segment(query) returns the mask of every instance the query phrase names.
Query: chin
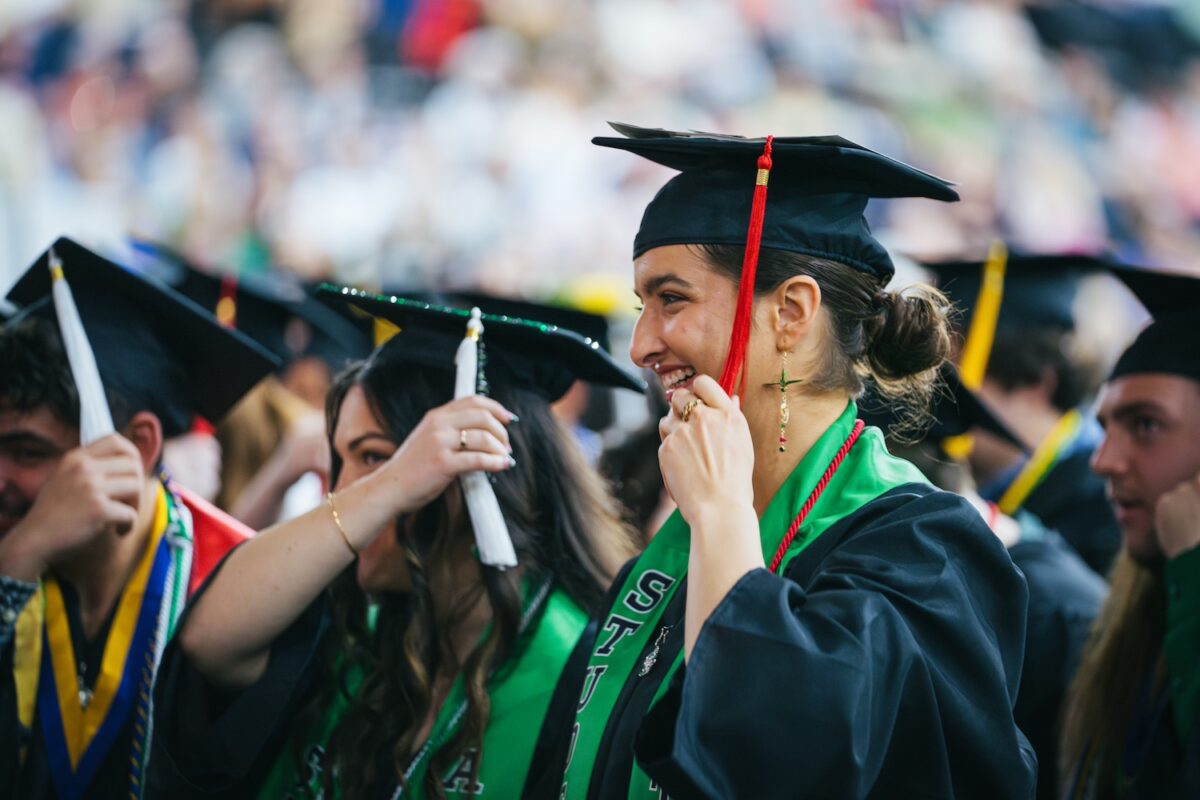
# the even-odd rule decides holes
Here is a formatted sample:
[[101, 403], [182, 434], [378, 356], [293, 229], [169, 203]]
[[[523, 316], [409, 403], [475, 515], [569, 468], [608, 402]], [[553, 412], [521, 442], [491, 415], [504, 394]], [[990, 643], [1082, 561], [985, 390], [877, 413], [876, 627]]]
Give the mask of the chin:
[[1166, 559], [1158, 543], [1155, 533], [1152, 529], [1127, 529], [1123, 530], [1124, 548], [1133, 561], [1144, 567], [1156, 570], [1162, 567]]
[[389, 569], [389, 565], [360, 555], [356, 569], [356, 580], [361, 590], [369, 594], [378, 594], [387, 592], [398, 593], [406, 593], [412, 590], [411, 584], [403, 570]]

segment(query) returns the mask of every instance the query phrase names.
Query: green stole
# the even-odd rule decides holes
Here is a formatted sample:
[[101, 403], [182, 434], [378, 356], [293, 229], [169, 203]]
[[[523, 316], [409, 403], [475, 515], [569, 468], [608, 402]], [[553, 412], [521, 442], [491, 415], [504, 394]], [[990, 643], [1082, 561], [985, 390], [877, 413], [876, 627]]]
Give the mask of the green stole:
[[[663, 525], [630, 572], [600, 630], [585, 675], [561, 795], [564, 800], [586, 797], [607, 722], [622, 690], [646, 666], [637, 659], [661, 629], [659, 620], [687, 571], [691, 532], [677, 511]], [[805, 520], [779, 568], [781, 575], [791, 560], [837, 522], [900, 484], [928, 482], [914, 466], [887, 453], [880, 430], [866, 427]], [[852, 431], [858, 414], [853, 401], [805, 455], [770, 502], [759, 522], [764, 563], [770, 562], [790, 525]], [[629, 798], [660, 798], [660, 791], [635, 762]], [[668, 670], [658, 670], [659, 685], [654, 702], [663, 695], [683, 661], [682, 649]]]
[[[447, 798], [491, 797], [514, 798], [521, 794], [541, 726], [561, 671], [587, 623], [587, 614], [560, 589], [552, 589], [544, 601], [544, 609], [519, 638], [514, 655], [489, 680], [490, 718], [482, 742], [482, 757], [476, 784], [470, 783], [474, 754], [468, 754], [441, 776]], [[297, 739], [285, 744], [257, 794], [259, 798], [322, 797], [323, 770], [329, 766], [324, 756], [330, 736], [350, 706], [350, 698], [341, 691], [319, 722]], [[438, 713], [428, 739], [409, 764], [407, 773], [408, 791], [398, 790], [391, 797], [418, 800], [425, 797], [424, 784], [431, 756], [460, 730], [465, 704], [462, 675], [458, 676]], [[363, 676], [352, 670], [347, 681], [351, 692], [356, 692]], [[303, 764], [297, 756], [296, 742], [303, 743]]]

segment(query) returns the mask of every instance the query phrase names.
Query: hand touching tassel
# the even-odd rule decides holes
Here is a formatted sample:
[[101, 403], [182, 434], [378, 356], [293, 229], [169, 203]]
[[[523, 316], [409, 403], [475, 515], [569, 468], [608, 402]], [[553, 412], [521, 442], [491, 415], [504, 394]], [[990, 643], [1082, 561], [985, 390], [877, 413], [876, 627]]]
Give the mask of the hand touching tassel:
[[[473, 472], [459, 477], [474, 532], [480, 560], [483, 564], [504, 570], [518, 564], [508, 529], [491, 484], [485, 472]], [[473, 307], [465, 336], [457, 351], [455, 359], [456, 368], [455, 399], [476, 394], [478, 383], [479, 341], [483, 333], [480, 309]]]

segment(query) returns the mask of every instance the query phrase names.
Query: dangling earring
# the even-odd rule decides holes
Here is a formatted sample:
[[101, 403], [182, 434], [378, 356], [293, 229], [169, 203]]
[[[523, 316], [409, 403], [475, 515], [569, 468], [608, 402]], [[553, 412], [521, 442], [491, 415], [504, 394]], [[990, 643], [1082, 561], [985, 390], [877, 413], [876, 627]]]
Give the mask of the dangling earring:
[[780, 391], [780, 418], [778, 448], [779, 453], [786, 452], [787, 439], [786, 434], [786, 427], [790, 420], [790, 412], [788, 404], [787, 389], [791, 384], [803, 382], [801, 379], [789, 379], [786, 372], [788, 353], [785, 349], [782, 353], [782, 364], [780, 380], [776, 383], [766, 384], [766, 386], [778, 386]]

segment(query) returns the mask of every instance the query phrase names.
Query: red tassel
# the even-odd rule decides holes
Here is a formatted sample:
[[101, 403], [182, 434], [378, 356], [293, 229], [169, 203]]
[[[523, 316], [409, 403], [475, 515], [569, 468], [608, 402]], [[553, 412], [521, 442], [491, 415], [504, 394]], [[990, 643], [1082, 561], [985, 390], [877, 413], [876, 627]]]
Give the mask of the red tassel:
[[737, 303], [727, 356], [720, 380], [721, 387], [731, 396], [736, 391], [742, 395], [745, 382], [741, 380], [751, 325], [755, 283], [763, 226], [769, 174], [772, 167], [772, 148], [773, 136], [767, 136], [764, 150], [757, 163], [756, 183], [737, 299]]

